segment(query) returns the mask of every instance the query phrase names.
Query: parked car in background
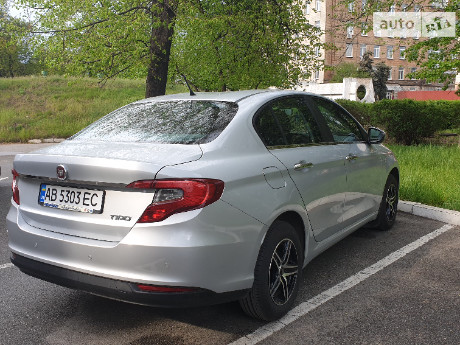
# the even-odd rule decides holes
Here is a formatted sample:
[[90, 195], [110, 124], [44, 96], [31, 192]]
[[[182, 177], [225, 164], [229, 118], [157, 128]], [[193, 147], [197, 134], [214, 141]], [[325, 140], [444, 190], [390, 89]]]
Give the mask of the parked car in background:
[[114, 299], [155, 306], [185, 306], [239, 300], [244, 311], [255, 318], [273, 321], [285, 314], [294, 304], [305, 265], [328, 247], [369, 222], [383, 230], [391, 229], [397, 213], [399, 174], [397, 161], [391, 151], [382, 145], [384, 133], [374, 127], [367, 131], [348, 113], [333, 101], [309, 93], [275, 90], [170, 95], [141, 100], [114, 111], [62, 143], [28, 154], [17, 155], [14, 161], [12, 205], [7, 217], [12, 262], [27, 274], [61, 285]]

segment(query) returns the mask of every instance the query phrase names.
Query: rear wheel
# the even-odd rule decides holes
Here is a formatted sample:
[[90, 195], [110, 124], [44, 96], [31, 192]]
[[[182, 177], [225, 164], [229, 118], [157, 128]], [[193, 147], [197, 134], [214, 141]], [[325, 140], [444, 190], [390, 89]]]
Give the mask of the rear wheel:
[[381, 203], [379, 210], [378, 216], [375, 222], [375, 226], [379, 229], [385, 231], [390, 230], [394, 224], [396, 219], [397, 212], [398, 196], [399, 190], [399, 186], [398, 182], [394, 176], [390, 174], [388, 177], [385, 187]]
[[289, 311], [292, 307], [297, 295], [302, 271], [303, 257], [303, 250], [298, 234], [292, 225], [284, 221], [276, 221], [270, 228], [260, 250], [254, 273], [254, 283], [252, 289], [246, 297], [240, 300], [240, 304], [245, 312], [249, 315], [256, 318], [268, 321], [276, 320]]

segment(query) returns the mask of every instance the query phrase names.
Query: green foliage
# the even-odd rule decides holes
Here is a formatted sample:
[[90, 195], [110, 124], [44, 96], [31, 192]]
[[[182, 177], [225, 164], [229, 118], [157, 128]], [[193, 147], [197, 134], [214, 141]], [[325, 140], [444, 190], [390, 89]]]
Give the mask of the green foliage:
[[259, 88], [273, 86], [286, 87], [294, 85], [300, 78], [309, 75], [318, 64], [314, 56], [314, 49], [319, 46], [319, 30], [308, 23], [298, 1], [282, 0], [274, 1], [232, 0], [224, 2], [217, 0], [199, 1], [199, 6], [182, 6], [178, 16], [172, 50], [172, 64], [170, 70], [170, 78], [177, 79], [182, 73], [199, 90], [217, 91]]
[[448, 209], [460, 211], [460, 180], [458, 177], [458, 168], [460, 165], [460, 148], [455, 146], [453, 147], [431, 146], [408, 146], [390, 145], [390, 149], [394, 152], [398, 160], [400, 167], [400, 198], [403, 199]]
[[51, 72], [79, 76], [95, 76], [105, 81], [115, 76], [134, 78], [147, 77], [146, 97], [165, 93], [170, 46], [178, 0], [122, 0], [118, 1], [102, 0], [95, 2], [91, 0], [70, 1], [66, 0], [18, 0], [23, 6], [35, 8], [36, 23], [31, 32], [34, 36], [35, 48], [45, 60]]
[[372, 75], [373, 84], [375, 96], [376, 101], [377, 100], [382, 100], [386, 98], [387, 88], [386, 84], [388, 80], [390, 69], [390, 67], [381, 62], [376, 65]]
[[335, 101], [346, 109], [351, 114], [365, 127], [369, 127], [369, 126], [373, 125], [374, 118], [372, 116], [373, 103], [363, 103], [361, 102], [342, 99], [339, 99]]
[[[198, 89], [213, 90], [255, 88], [271, 86], [290, 86], [297, 82], [299, 78], [308, 74], [321, 63], [314, 59], [314, 49], [319, 46], [319, 30], [308, 23], [298, 0], [265, 0], [261, 1], [243, 0], [231, 0], [223, 2], [219, 0], [123, 0], [119, 1], [105, 0], [96, 1], [86, 0], [75, 2], [64, 0], [18, 0], [24, 5], [41, 9], [36, 12], [38, 26], [34, 28], [36, 49], [49, 65], [50, 72], [79, 76], [91, 76], [100, 78], [104, 81], [116, 76], [135, 78], [146, 76], [146, 97], [164, 93], [168, 71], [171, 79], [176, 80], [182, 72]], [[173, 44], [173, 58], [169, 65], [171, 44]]]
[[375, 66], [373, 65], [372, 52], [364, 52], [362, 59], [359, 64], [361, 71], [371, 76], [373, 84], [374, 92], [376, 101], [385, 99], [387, 91], [386, 83], [388, 79], [390, 68], [383, 63], [379, 63]]
[[408, 145], [416, 144], [420, 143], [423, 138], [431, 136], [437, 131], [443, 129], [447, 126], [446, 120], [447, 114], [445, 107], [437, 106], [437, 103], [431, 102], [419, 102], [408, 99], [402, 100], [383, 100], [375, 104], [374, 110], [377, 114], [379, 122], [383, 123], [390, 136], [394, 138], [396, 142]]
[[425, 138], [433, 136], [437, 131], [460, 128], [460, 101], [417, 101], [406, 99], [404, 100], [383, 100], [379, 102], [368, 104], [353, 101], [343, 100], [337, 101], [354, 116], [359, 121], [364, 125], [369, 125], [378, 126], [384, 129], [392, 140], [405, 145], [409, 145], [421, 143]]
[[330, 81], [332, 83], [339, 83], [343, 82], [343, 78], [350, 78], [348, 77], [357, 78], [368, 78], [371, 76], [367, 72], [360, 70], [358, 65], [353, 63], [342, 63], [335, 67], [333, 68], [334, 72], [334, 74]]
[[[51, 76], [46, 78], [40, 77], [20, 77], [12, 79], [0, 78], [0, 142], [15, 142], [38, 138], [69, 137], [105, 114], [126, 104], [143, 98], [145, 91], [145, 84], [143, 80], [138, 80], [119, 79], [108, 82], [102, 89], [97, 78], [82, 78]], [[167, 89], [168, 93], [186, 92], [186, 87], [173, 85]]]
[[24, 32], [27, 28], [27, 23], [19, 19], [14, 18], [8, 15], [6, 3], [4, 0], [0, 0], [0, 6], [2, 2], [6, 4], [0, 7], [0, 77], [13, 77], [32, 74], [37, 72], [40, 67], [36, 60], [33, 57], [28, 42], [27, 36], [24, 36]]
[[455, 12], [457, 20], [455, 24], [455, 28], [456, 33], [455, 37], [437, 37], [421, 41], [414, 44], [406, 49], [406, 58], [410, 61], [415, 61], [420, 68], [415, 72], [415, 77], [419, 78], [423, 78], [429, 81], [444, 83], [446, 87], [455, 81], [455, 77], [460, 69], [460, 59], [458, 58], [460, 53], [460, 41], [458, 38], [460, 35], [460, 22], [458, 19], [460, 16], [460, 0], [452, 0], [447, 2], [447, 6], [442, 10], [446, 12]]

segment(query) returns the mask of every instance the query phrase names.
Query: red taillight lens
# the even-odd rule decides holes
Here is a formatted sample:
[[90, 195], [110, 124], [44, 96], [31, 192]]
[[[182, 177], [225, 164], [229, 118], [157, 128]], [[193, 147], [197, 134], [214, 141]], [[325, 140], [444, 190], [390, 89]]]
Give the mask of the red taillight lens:
[[13, 177], [12, 186], [13, 198], [14, 202], [20, 205], [19, 190], [17, 182], [17, 177], [18, 179], [19, 175], [16, 170], [13, 169], [12, 171]]
[[224, 189], [224, 182], [219, 180], [211, 179], [170, 179], [166, 180], [155, 180], [137, 181], [128, 185], [127, 188], [146, 189], [154, 189], [155, 191], [152, 204], [148, 206], [138, 221], [138, 223], [148, 223], [161, 221], [176, 213], [202, 208], [218, 200], [221, 196]]

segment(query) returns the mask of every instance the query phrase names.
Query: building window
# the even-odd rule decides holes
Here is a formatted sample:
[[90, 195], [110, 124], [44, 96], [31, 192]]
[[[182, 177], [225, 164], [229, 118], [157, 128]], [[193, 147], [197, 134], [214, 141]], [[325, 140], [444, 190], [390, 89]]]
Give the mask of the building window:
[[[412, 67], [410, 71], [411, 74], [415, 74], [416, 72], [416, 67]], [[412, 76], [411, 79], [414, 80], [416, 79], [415, 76]]]
[[353, 45], [351, 44], [347, 44], [346, 47], [346, 57], [353, 57]]
[[347, 29], [347, 38], [353, 38], [353, 34], [354, 28], [353, 26], [348, 26]]
[[403, 67], [399, 67], [398, 74], [398, 78], [399, 80], [403, 80], [404, 78], [404, 69]]
[[360, 47], [360, 58], [363, 58], [363, 56], [366, 52], [366, 45], [364, 44], [363, 43]]
[[322, 11], [321, 10], [321, 0], [316, 0], [315, 3], [315, 10], [318, 12]]
[[421, 10], [421, 6], [419, 5], [414, 5], [414, 12], [420, 12]]
[[319, 80], [320, 76], [320, 71], [318, 70], [316, 70], [314, 74], [314, 76], [315, 80]]
[[405, 4], [401, 4], [403, 5], [400, 7], [402, 7], [402, 11], [405, 12], [406, 12], [409, 6], [410, 5]]
[[362, 22], [361, 25], [361, 36], [368, 36], [368, 24], [366, 22]]
[[374, 46], [374, 50], [373, 57], [376, 58], [380, 58], [380, 45], [376, 45]]
[[315, 27], [317, 28], [321, 28], [321, 24], [319, 20], [317, 21], [315, 21]]
[[320, 47], [316, 46], [314, 49], [314, 53], [315, 57], [319, 57], [320, 55]]
[[406, 50], [405, 46], [400, 46], [400, 59], [404, 60], [405, 58], [405, 48]]
[[396, 8], [395, 4], [394, 4], [390, 6], [390, 10], [389, 11], [390, 13], [394, 13]]
[[388, 80], [392, 80], [392, 73], [393, 69], [394, 68], [390, 67], [388, 75]]
[[387, 46], [387, 59], [393, 59], [393, 46]]
[[362, 9], [364, 12], [365, 8], [366, 10], [367, 0], [362, 0]]
[[350, 1], [348, 4], [348, 12], [350, 12], [350, 13], [354, 11], [354, 1]]
[[306, 1], [305, 8], [305, 14], [308, 15], [309, 15], [311, 10], [311, 6], [310, 1]]

